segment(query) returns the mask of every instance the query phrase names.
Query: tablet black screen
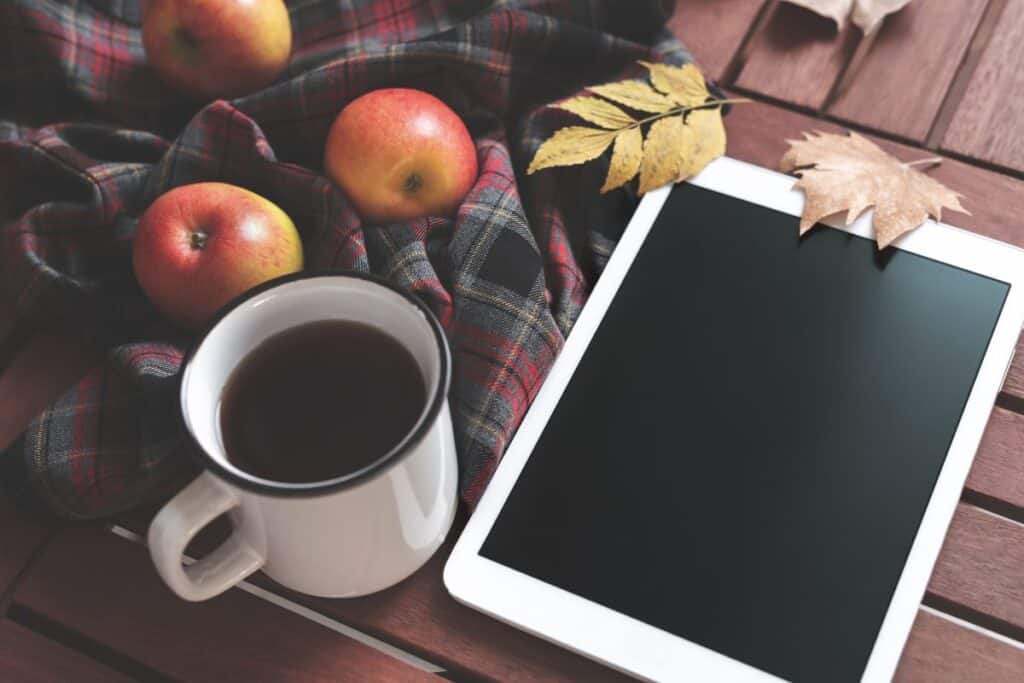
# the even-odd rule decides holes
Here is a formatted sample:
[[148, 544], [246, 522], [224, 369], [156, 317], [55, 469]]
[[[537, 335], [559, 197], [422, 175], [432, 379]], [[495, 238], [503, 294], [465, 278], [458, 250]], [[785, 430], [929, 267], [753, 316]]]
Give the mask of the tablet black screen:
[[880, 254], [872, 241], [821, 227], [798, 239], [796, 218], [684, 183], [673, 190], [480, 552], [488, 558], [776, 675], [798, 681], [854, 681], [860, 677], [1010, 286], [894, 248]]

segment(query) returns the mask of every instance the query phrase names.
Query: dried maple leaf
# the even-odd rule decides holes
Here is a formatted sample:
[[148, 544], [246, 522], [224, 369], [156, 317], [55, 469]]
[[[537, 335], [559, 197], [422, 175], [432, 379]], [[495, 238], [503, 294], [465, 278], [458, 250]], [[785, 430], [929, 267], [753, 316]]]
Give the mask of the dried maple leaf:
[[[670, 182], [680, 181], [697, 173], [713, 159], [724, 154], [726, 138], [719, 105], [746, 100], [721, 100], [712, 98], [701, 72], [692, 64], [680, 66], [639, 62], [648, 69], [651, 83], [624, 81], [586, 88], [600, 97], [578, 96], [551, 106], [570, 112], [599, 127], [571, 126], [558, 130], [538, 148], [527, 170], [528, 175], [545, 168], [581, 164], [600, 156], [611, 145], [612, 151], [608, 173], [601, 189], [602, 194], [623, 185], [640, 175], [638, 190], [640, 194]], [[648, 115], [637, 118], [623, 109], [619, 105]], [[642, 128], [650, 123], [645, 142]]]
[[884, 17], [903, 8], [911, 0], [786, 0], [789, 2], [809, 9], [824, 17], [834, 19], [840, 31], [844, 29], [848, 17], [867, 35], [877, 29]]
[[930, 216], [940, 220], [942, 207], [968, 213], [960, 204], [958, 194], [913, 167], [923, 163], [935, 163], [939, 159], [928, 159], [907, 163], [901, 162], [865, 138], [855, 133], [844, 135], [821, 133], [804, 133], [805, 140], [788, 140], [790, 147], [780, 161], [781, 170], [797, 174], [800, 178], [794, 186], [804, 191], [805, 201], [799, 234], [803, 234], [823, 218], [846, 211], [845, 224], [851, 223], [868, 207], [874, 206], [873, 223], [877, 247], [882, 250], [902, 234], [919, 226]]

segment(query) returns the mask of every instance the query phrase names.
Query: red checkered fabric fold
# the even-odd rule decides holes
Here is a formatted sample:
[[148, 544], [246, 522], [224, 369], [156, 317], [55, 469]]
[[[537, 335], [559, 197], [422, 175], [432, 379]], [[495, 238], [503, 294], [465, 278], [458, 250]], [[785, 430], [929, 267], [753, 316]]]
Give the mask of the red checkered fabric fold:
[[[0, 457], [5, 484], [31, 493], [61, 515], [80, 519], [107, 516], [166, 495], [195, 473], [176, 415], [175, 379], [189, 336], [160, 319], [141, 293], [131, 273], [130, 244], [137, 217], [158, 195], [181, 184], [217, 180], [246, 187], [276, 202], [293, 218], [303, 238], [307, 267], [370, 270], [420, 295], [442, 320], [454, 354], [454, 378], [450, 398], [456, 431], [463, 499], [475, 503], [543, 379], [636, 202], [624, 191], [600, 196], [601, 164], [524, 175], [525, 165], [545, 135], [572, 118], [544, 105], [579, 92], [584, 85], [637, 75], [636, 59], [686, 62], [688, 54], [663, 28], [672, 6], [660, 1], [512, 0], [489, 3], [465, 0], [307, 0], [290, 4], [295, 50], [288, 70], [273, 86], [232, 102], [195, 103], [162, 84], [146, 63], [141, 43], [139, 3], [128, 0], [6, 0], [0, 7], [0, 292], [16, 309], [22, 325], [82, 335], [107, 346], [106, 359], [35, 420]], [[325, 178], [320, 162], [331, 120], [348, 101], [369, 90], [390, 86], [414, 87], [432, 92], [453, 107], [467, 123], [477, 145], [481, 175], [454, 217], [430, 217], [394, 225], [364, 225], [342, 192]]]

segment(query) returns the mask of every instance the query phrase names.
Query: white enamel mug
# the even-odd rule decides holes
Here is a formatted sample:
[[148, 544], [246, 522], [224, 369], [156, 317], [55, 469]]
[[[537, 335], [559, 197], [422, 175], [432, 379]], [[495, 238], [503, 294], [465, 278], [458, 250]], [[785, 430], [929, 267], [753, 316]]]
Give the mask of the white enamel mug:
[[[148, 530], [149, 549], [158, 572], [170, 588], [185, 600], [204, 600], [217, 595], [259, 569], [284, 586], [308, 594], [327, 597], [352, 597], [372, 593], [401, 581], [426, 562], [443, 541], [453, 521], [457, 502], [457, 465], [447, 395], [451, 371], [450, 353], [440, 324], [421, 300], [375, 277], [348, 271], [286, 275], [250, 291], [219, 314], [186, 357], [181, 376], [180, 399], [183, 419], [205, 471], [159, 511]], [[219, 409], [222, 390], [235, 367], [259, 344], [275, 334], [306, 323], [332, 319], [351, 320], [374, 326], [400, 341], [414, 357], [424, 377], [428, 399], [417, 422], [391, 451], [362, 469], [327, 480], [308, 483], [287, 483], [260, 478], [233, 465], [226, 457], [220, 431]], [[183, 562], [186, 545], [205, 525], [227, 512], [235, 528], [231, 536], [213, 552], [186, 567]], [[339, 433], [338, 449], [345, 448], [344, 434]]]

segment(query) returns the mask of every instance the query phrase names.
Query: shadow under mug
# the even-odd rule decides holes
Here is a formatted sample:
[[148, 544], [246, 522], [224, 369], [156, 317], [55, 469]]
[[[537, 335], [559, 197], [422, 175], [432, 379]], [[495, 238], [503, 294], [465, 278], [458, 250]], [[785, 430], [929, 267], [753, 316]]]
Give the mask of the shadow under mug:
[[[259, 569], [284, 586], [313, 596], [354, 597], [378, 591], [399, 582], [425, 563], [442, 543], [452, 523], [457, 503], [457, 464], [447, 396], [451, 372], [450, 354], [440, 323], [419, 299], [374, 276], [351, 272], [328, 271], [287, 275], [250, 291], [221, 311], [186, 357], [181, 374], [180, 398], [183, 420], [205, 472], [165, 505], [153, 520], [148, 533], [149, 548], [158, 573], [173, 591], [186, 600], [199, 601], [215, 596]], [[306, 323], [333, 319], [356, 321], [376, 327], [398, 340], [414, 357], [427, 385], [427, 402], [416, 424], [390, 452], [363, 468], [328, 480], [306, 483], [288, 483], [259, 478], [229, 462], [220, 433], [219, 404], [223, 388], [239, 363], [268, 337]], [[185, 547], [201, 529], [226, 512], [235, 527], [231, 536], [210, 554], [185, 567]], [[344, 449], [344, 437], [340, 433], [338, 447]]]

